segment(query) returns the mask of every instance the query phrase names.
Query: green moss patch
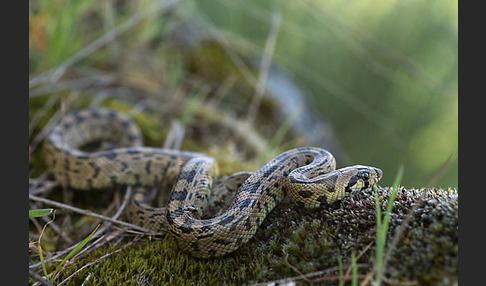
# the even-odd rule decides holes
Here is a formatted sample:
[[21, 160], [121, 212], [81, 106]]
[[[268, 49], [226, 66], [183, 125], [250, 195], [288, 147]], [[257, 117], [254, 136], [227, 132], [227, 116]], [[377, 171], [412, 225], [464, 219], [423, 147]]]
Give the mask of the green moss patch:
[[[90, 285], [116, 285], [129, 282], [128, 285], [185, 285], [246, 284], [290, 278], [303, 282], [296, 270], [309, 276], [308, 280], [319, 279], [323, 275], [312, 275], [327, 269], [335, 269], [324, 274], [334, 279], [320, 281], [326, 285], [336, 285], [338, 274], [338, 259], [342, 261], [345, 270], [351, 263], [351, 252], [363, 253], [357, 262], [360, 266], [358, 270], [360, 275], [366, 275], [372, 270], [375, 253], [376, 225], [375, 206], [372, 192], [367, 192], [334, 204], [326, 209], [314, 210], [297, 210], [291, 202], [284, 202], [269, 214], [253, 238], [244, 246], [235, 252], [222, 258], [207, 260], [195, 259], [179, 251], [175, 242], [171, 237], [160, 239], [143, 238], [115, 254], [79, 272], [68, 284], [79, 285], [89, 276]], [[458, 218], [457, 190], [430, 190], [423, 198], [423, 202], [413, 214], [390, 258], [386, 268], [385, 277], [389, 281], [409, 282], [418, 285], [436, 285], [453, 284], [457, 279], [458, 251]], [[422, 197], [424, 190], [413, 190], [399, 189], [394, 205], [387, 237], [387, 246], [415, 203]], [[63, 273], [64, 279], [84, 264], [124, 246], [120, 245], [102, 248], [78, 261]], [[379, 188], [380, 205], [386, 205], [389, 189]], [[134, 237], [126, 237], [127, 244]], [[369, 249], [363, 252], [369, 244]]]

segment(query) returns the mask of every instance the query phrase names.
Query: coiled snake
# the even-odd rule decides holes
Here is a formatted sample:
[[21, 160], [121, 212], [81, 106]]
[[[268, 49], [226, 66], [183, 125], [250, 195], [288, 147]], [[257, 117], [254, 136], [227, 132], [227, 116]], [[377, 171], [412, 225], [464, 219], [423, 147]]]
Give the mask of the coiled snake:
[[[346, 196], [371, 187], [379, 181], [383, 172], [377, 168], [358, 165], [335, 170], [335, 159], [329, 152], [323, 149], [311, 147], [303, 147], [290, 150], [279, 155], [254, 173], [241, 173], [218, 179], [216, 189], [238, 189], [235, 199], [227, 211], [213, 218], [202, 219], [217, 172], [217, 165], [211, 157], [198, 153], [143, 147], [142, 139], [139, 129], [129, 116], [107, 109], [87, 109], [68, 115], [50, 132], [44, 145], [46, 163], [57, 180], [76, 189], [101, 189], [116, 185], [151, 186], [173, 186], [166, 208], [157, 209], [152, 207], [146, 202], [144, 191], [136, 191], [129, 209], [129, 215], [133, 221], [145, 227], [159, 231], [165, 230], [175, 237], [181, 249], [196, 257], [204, 258], [222, 256], [235, 250], [248, 241], [254, 234], [268, 213], [287, 195], [301, 207], [312, 208], [323, 207]], [[81, 148], [90, 142], [111, 142], [116, 148], [94, 152], [84, 151]]]

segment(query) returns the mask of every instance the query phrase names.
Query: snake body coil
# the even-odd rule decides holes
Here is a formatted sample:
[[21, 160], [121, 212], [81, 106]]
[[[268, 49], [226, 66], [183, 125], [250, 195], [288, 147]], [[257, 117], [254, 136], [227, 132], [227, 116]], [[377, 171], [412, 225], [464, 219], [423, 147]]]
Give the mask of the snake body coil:
[[[177, 240], [180, 248], [194, 256], [204, 258], [221, 256], [234, 251], [251, 238], [267, 215], [287, 194], [299, 206], [309, 208], [323, 207], [346, 196], [371, 187], [379, 181], [383, 172], [377, 168], [358, 165], [335, 170], [335, 159], [329, 152], [323, 149], [311, 147], [301, 147], [284, 152], [255, 172], [237, 174], [217, 180], [217, 168], [216, 164], [211, 157], [198, 153], [143, 147], [140, 131], [128, 116], [108, 109], [84, 110], [69, 115], [51, 131], [44, 145], [46, 160], [49, 168], [57, 180], [77, 189], [100, 189], [115, 185], [152, 186], [173, 186], [166, 208], [156, 209], [145, 203], [144, 191], [137, 191], [129, 208], [130, 217], [138, 224], [156, 230], [168, 230]], [[218, 180], [217, 189], [238, 189], [235, 200], [225, 213], [210, 219], [201, 219], [207, 206], [213, 183]], [[89, 143], [98, 141], [111, 142], [116, 148], [93, 152], [83, 151], [82, 147]]]

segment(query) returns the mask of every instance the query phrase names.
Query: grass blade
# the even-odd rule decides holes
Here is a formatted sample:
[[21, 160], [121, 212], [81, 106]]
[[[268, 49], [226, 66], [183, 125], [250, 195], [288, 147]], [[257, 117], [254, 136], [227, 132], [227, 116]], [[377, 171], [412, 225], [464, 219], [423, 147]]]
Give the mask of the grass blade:
[[39, 256], [43, 272], [45, 277], [48, 278], [47, 270], [45, 264], [43, 256], [42, 248], [39, 240], [38, 245]]
[[[39, 236], [37, 243], [41, 265], [43, 270], [43, 272], [47, 280], [49, 281], [49, 277], [47, 273], [47, 271], [44, 260], [43, 255], [41, 243], [41, 240], [46, 229], [47, 225], [54, 221], [55, 217], [55, 212], [53, 212], [53, 216], [51, 220], [46, 223], [43, 227]], [[29, 210], [29, 214], [30, 216], [30, 212]]]
[[82, 242], [69, 252], [67, 256], [63, 259], [55, 271], [53, 275], [55, 276], [53, 277], [57, 277], [61, 270], [69, 259], [73, 258], [76, 254], [80, 252], [92, 237], [96, 232], [98, 229], [100, 225], [98, 224], [97, 226], [91, 234], [85, 238]]
[[47, 215], [53, 212], [53, 209], [51, 208], [47, 208], [49, 209], [39, 209], [29, 210], [29, 218], [39, 217]]
[[352, 255], [351, 261], [352, 265], [352, 284], [353, 286], [357, 286], [358, 284], [358, 273], [356, 260], [356, 256], [353, 250]]
[[341, 257], [339, 255], [338, 259], [339, 271], [339, 286], [343, 286], [344, 284], [344, 277], [342, 261]]
[[386, 240], [386, 236], [388, 229], [388, 225], [391, 214], [393, 203], [395, 199], [398, 187], [403, 177], [404, 170], [404, 166], [401, 165], [398, 170], [393, 184], [391, 193], [388, 200], [385, 216], [382, 221], [381, 213], [381, 209], [380, 205], [377, 190], [375, 186], [375, 193], [374, 191], [376, 206], [377, 234], [376, 241], [376, 259], [375, 263], [376, 285], [381, 285], [382, 276], [384, 271], [383, 261], [384, 255], [384, 249]]

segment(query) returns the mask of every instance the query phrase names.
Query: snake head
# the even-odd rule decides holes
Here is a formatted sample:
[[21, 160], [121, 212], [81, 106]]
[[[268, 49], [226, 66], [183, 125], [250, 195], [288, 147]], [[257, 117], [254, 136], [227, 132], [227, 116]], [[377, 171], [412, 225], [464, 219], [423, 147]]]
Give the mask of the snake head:
[[373, 167], [358, 165], [344, 168], [337, 170], [341, 172], [341, 176], [346, 182], [344, 190], [346, 194], [352, 194], [363, 190], [367, 190], [372, 188], [382, 177], [383, 173], [380, 169]]
[[335, 170], [328, 173], [322, 174], [307, 180], [297, 177], [291, 176], [288, 190], [288, 194], [291, 200], [303, 207], [308, 208], [315, 208], [328, 205], [360, 191], [371, 189], [381, 178], [383, 173], [380, 169], [366, 166], [356, 165]]

